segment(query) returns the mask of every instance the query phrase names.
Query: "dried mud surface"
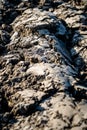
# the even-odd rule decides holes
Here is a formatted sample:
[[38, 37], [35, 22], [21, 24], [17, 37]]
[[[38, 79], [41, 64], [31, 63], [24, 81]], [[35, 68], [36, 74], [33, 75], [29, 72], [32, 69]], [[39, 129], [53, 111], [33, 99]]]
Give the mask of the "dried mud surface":
[[18, 2], [15, 0], [0, 0], [0, 130], [57, 130], [87, 130], [87, 2], [84, 0], [80, 3], [76, 2], [76, 3], [71, 0], [30, 0], [32, 1], [24, 0], [19, 0]]

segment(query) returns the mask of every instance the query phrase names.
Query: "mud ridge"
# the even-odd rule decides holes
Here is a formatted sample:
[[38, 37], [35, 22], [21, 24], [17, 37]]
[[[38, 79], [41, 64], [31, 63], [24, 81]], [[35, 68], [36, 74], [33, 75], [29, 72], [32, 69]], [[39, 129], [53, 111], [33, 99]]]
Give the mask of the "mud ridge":
[[27, 0], [23, 1], [23, 0], [18, 1], [14, 0], [1, 0], [0, 3], [0, 130], [57, 130], [86, 130], [87, 128], [87, 71], [87, 14], [86, 8], [87, 4], [86, 0], [81, 0], [81, 3], [77, 0], [73, 2], [72, 0], [35, 0], [31, 1]]

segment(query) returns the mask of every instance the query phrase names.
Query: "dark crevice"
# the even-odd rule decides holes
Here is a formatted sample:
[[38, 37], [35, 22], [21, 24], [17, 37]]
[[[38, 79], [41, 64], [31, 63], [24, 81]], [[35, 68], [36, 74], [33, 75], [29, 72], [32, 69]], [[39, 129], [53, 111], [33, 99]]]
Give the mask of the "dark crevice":
[[1, 113], [10, 112], [11, 110], [11, 109], [8, 104], [8, 101], [5, 96], [4, 93], [1, 93], [1, 101], [0, 102], [1, 106], [0, 110], [1, 108]]
[[[87, 88], [85, 86], [82, 88], [77, 86], [77, 89], [75, 86], [71, 86], [71, 88], [70, 86], [66, 92], [68, 92], [68, 94], [72, 97], [74, 97], [74, 99], [77, 103], [78, 100], [79, 102], [83, 99], [87, 100]], [[80, 83], [80, 85], [81, 85], [81, 84]]]
[[6, 126], [6, 130], [9, 130], [7, 126], [9, 123], [11, 125], [17, 122], [17, 121], [14, 117], [14, 116], [11, 112], [12, 108], [10, 107], [9, 106], [9, 102], [7, 98], [5, 96], [5, 92], [3, 91], [4, 92], [0, 92], [0, 130], [2, 130], [4, 126], [5, 128]]

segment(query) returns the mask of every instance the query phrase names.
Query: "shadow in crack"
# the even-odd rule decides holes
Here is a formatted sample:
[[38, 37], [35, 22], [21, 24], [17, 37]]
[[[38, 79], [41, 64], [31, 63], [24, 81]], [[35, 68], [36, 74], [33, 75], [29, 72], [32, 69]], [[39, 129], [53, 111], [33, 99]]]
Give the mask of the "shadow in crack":
[[17, 122], [17, 120], [12, 116], [14, 115], [10, 113], [12, 108], [10, 107], [9, 106], [8, 101], [5, 96], [3, 92], [0, 92], [0, 130], [2, 130], [2, 128], [6, 126], [6, 129], [8, 129], [7, 123], [8, 124], [9, 123], [11, 125]]

